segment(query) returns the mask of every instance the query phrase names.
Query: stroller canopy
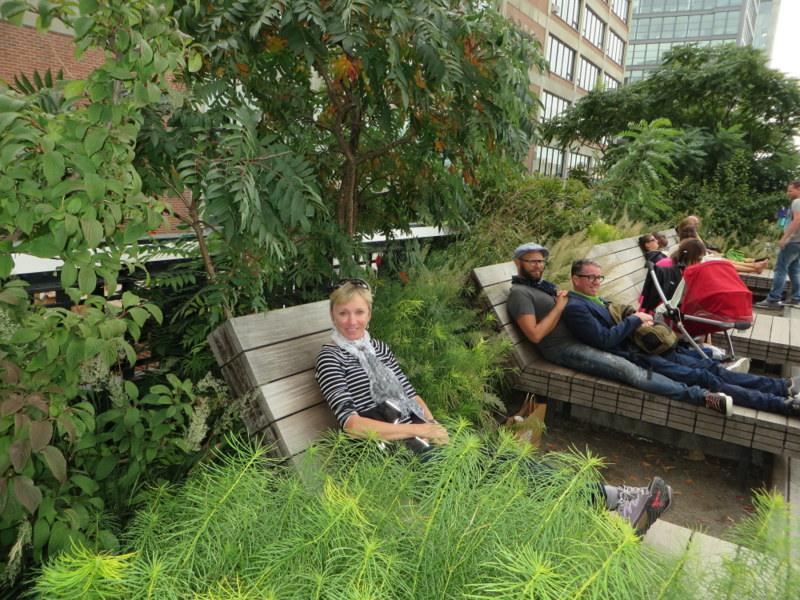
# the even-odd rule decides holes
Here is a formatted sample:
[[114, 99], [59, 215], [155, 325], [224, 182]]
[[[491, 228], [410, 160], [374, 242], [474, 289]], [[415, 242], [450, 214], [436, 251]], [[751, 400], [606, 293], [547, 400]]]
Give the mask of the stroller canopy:
[[[680, 309], [683, 314], [706, 318], [728, 323], [745, 321], [752, 322], [752, 294], [742, 281], [732, 264], [725, 260], [712, 260], [687, 267], [683, 274], [686, 287]], [[697, 336], [720, 331], [715, 326], [686, 320], [684, 324], [690, 335]]]

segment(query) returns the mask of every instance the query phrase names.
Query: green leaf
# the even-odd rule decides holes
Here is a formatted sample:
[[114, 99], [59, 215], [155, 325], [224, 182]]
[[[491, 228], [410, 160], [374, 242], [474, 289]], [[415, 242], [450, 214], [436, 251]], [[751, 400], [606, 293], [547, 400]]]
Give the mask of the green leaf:
[[107, 477], [117, 466], [119, 459], [119, 454], [112, 454], [103, 457], [98, 463], [95, 472], [95, 478], [97, 481], [101, 481]]
[[97, 247], [100, 243], [103, 237], [103, 228], [100, 222], [94, 219], [81, 219], [80, 222], [81, 228], [87, 243], [91, 247]]
[[47, 446], [40, 450], [50, 470], [56, 479], [61, 483], [67, 480], [67, 467], [65, 458], [59, 449], [53, 446]]
[[45, 177], [49, 186], [54, 186], [61, 181], [65, 171], [65, 162], [64, 157], [60, 152], [54, 151], [45, 153], [43, 160], [43, 169]]
[[78, 486], [85, 494], [92, 495], [98, 491], [99, 487], [96, 481], [82, 474], [74, 474], [69, 478], [71, 482]]
[[18, 476], [13, 479], [14, 485], [14, 491], [18, 501], [31, 513], [35, 512], [42, 499], [42, 493], [29, 477], [22, 476]]
[[54, 555], [67, 547], [70, 537], [70, 533], [65, 523], [59, 520], [54, 523], [51, 528], [50, 538], [48, 544], [48, 550], [51, 555]]
[[91, 156], [100, 150], [103, 146], [108, 137], [108, 131], [102, 127], [94, 127], [87, 133], [84, 143], [84, 147], [88, 156]]
[[63, 287], [71, 287], [77, 280], [78, 271], [76, 266], [70, 262], [65, 262], [61, 269], [60, 276], [61, 282]]
[[129, 314], [139, 327], [142, 327], [144, 323], [150, 315], [144, 308], [138, 307], [134, 307], [129, 310]]
[[32, 328], [20, 328], [13, 333], [10, 338], [10, 342], [14, 344], [22, 344], [30, 342], [38, 338], [40, 334], [39, 330]]
[[33, 532], [33, 543], [34, 549], [38, 550], [44, 547], [50, 536], [50, 526], [46, 519], [42, 518], [38, 518], [34, 523]]
[[128, 308], [132, 306], [136, 305], [140, 302], [140, 298], [136, 295], [129, 291], [125, 291], [122, 295], [122, 302], [123, 308]]
[[106, 188], [105, 183], [101, 177], [94, 173], [86, 173], [84, 176], [84, 183], [87, 194], [92, 202], [98, 202], [104, 199]]
[[82, 79], [76, 79], [68, 81], [64, 87], [64, 98], [68, 100], [77, 97], [82, 96], [85, 90], [86, 85], [86, 81]]
[[9, 277], [14, 266], [14, 261], [11, 255], [12, 254], [0, 253], [0, 279], [5, 279]]
[[195, 72], [199, 71], [202, 66], [202, 57], [200, 53], [196, 52], [190, 56], [188, 63], [188, 68], [190, 72]]
[[97, 285], [97, 278], [94, 270], [90, 267], [84, 267], [80, 269], [78, 279], [79, 289], [82, 294], [93, 294]]

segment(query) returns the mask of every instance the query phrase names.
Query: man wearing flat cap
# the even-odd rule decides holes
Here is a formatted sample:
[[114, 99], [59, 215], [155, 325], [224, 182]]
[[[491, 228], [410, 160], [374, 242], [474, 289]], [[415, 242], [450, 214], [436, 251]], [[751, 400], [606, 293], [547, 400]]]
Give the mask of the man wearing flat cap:
[[690, 386], [670, 379], [657, 373], [650, 373], [622, 357], [583, 344], [571, 333], [561, 318], [563, 311], [570, 300], [566, 291], [558, 291], [556, 286], [542, 278], [549, 250], [535, 242], [520, 245], [514, 252], [514, 261], [519, 273], [512, 278], [512, 285], [507, 302], [509, 313], [529, 340], [534, 343], [546, 359], [557, 364], [590, 374], [620, 381], [642, 390], [693, 404], [700, 404], [705, 400], [706, 391], [697, 386]]

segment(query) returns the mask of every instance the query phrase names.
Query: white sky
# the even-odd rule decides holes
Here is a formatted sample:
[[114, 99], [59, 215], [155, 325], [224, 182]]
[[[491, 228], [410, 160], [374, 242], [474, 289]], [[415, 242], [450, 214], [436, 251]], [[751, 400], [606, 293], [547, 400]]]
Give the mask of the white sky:
[[800, 78], [800, 45], [797, 38], [800, 21], [800, 0], [781, 0], [772, 58], [770, 66], [796, 78]]

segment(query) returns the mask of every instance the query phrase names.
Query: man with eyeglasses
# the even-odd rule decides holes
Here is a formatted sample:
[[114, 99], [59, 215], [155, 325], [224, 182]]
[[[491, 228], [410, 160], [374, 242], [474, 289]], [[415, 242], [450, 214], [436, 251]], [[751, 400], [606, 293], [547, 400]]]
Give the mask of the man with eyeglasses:
[[[606, 351], [672, 380], [710, 390], [716, 394], [705, 393], [705, 406], [731, 416], [730, 398], [734, 404], [781, 414], [800, 415], [800, 396], [796, 396], [800, 386], [800, 377], [776, 379], [731, 371], [710, 358], [699, 358], [678, 349], [660, 355], [647, 353], [638, 349], [629, 338], [638, 327], [654, 324], [650, 314], [638, 312], [616, 323], [608, 307], [610, 303], [598, 295], [603, 279], [601, 265], [590, 259], [585, 258], [574, 261], [571, 270], [573, 290], [568, 293], [568, 302], [562, 318], [570, 332], [583, 343], [596, 349]], [[689, 400], [692, 404], [701, 405], [698, 401]]]
[[535, 242], [519, 246], [515, 251], [513, 259], [519, 273], [512, 278], [512, 285], [507, 301], [507, 307], [511, 316], [525, 335], [539, 350], [547, 360], [582, 372], [623, 382], [641, 390], [698, 405], [711, 405], [730, 406], [731, 399], [723, 394], [713, 393], [694, 385], [687, 385], [655, 373], [651, 373], [621, 356], [592, 347], [580, 341], [565, 324], [562, 317], [565, 310], [574, 302], [564, 290], [558, 291], [556, 286], [542, 278], [549, 250]]

